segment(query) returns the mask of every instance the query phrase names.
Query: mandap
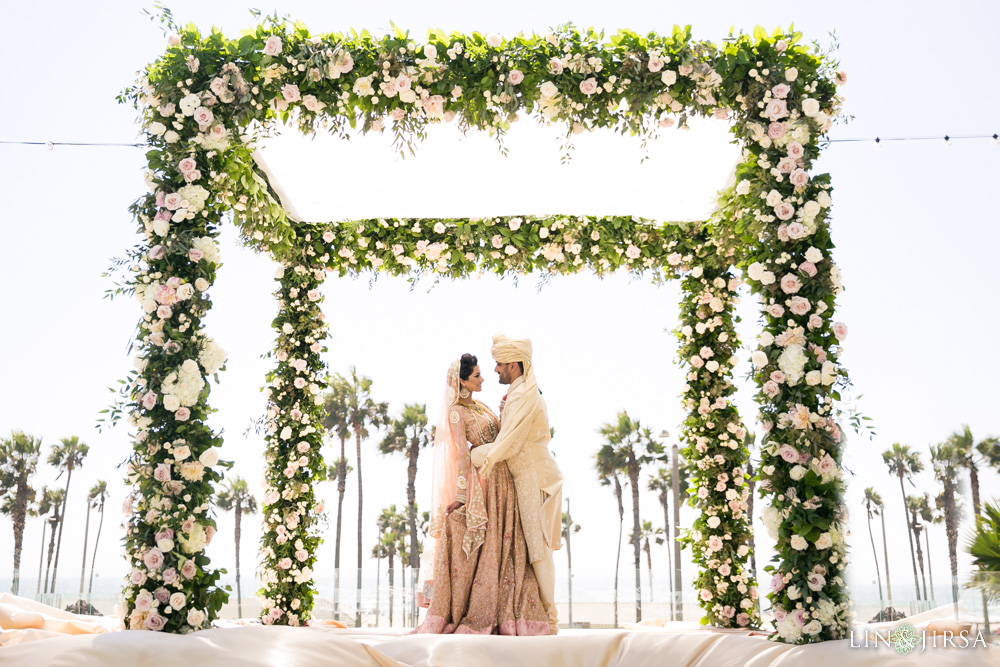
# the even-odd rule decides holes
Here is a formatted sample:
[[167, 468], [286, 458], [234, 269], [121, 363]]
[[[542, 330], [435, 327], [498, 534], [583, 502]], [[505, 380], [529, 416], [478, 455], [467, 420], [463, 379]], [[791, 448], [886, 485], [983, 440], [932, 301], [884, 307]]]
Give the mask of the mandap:
[[[829, 176], [811, 173], [825, 135], [841, 108], [837, 87], [847, 80], [829, 53], [806, 47], [794, 30], [731, 35], [718, 44], [694, 40], [688, 27], [667, 34], [620, 32], [609, 37], [568, 25], [531, 37], [431, 32], [420, 42], [405, 32], [312, 35], [304, 25], [269, 17], [237, 39], [178, 25], [165, 13], [169, 48], [120, 99], [137, 107], [148, 143], [147, 193], [131, 206], [143, 241], [127, 253], [134, 270], [118, 291], [134, 294], [143, 311], [135, 341], [136, 364], [111, 412], [111, 420], [127, 418], [133, 428], [126, 547], [132, 568], [124, 589], [127, 626], [183, 634], [208, 627], [228, 597], [203, 550], [214, 534], [213, 490], [230, 464], [219, 459], [220, 437], [208, 427], [210, 378], [224, 368], [226, 354], [202, 327], [220, 258], [216, 237], [230, 216], [245, 244], [279, 263], [274, 367], [266, 379], [266, 482], [261, 560], [263, 623], [298, 625], [309, 619], [314, 599], [314, 552], [320, 540], [313, 483], [324, 477], [321, 416], [326, 338], [321, 289], [325, 277], [378, 273], [414, 278], [427, 274], [458, 279], [480, 272], [556, 274], [629, 272], [653, 280], [681, 280], [680, 364], [686, 373], [682, 438], [691, 470], [691, 503], [701, 514], [685, 537], [697, 563], [696, 586], [707, 624], [749, 628], [761, 623], [756, 581], [749, 565], [751, 536], [747, 516], [751, 475], [765, 500], [764, 523], [777, 542], [769, 594], [780, 642], [804, 643], [845, 637], [851, 611], [846, 584], [839, 389], [849, 384], [838, 358], [847, 327], [833, 318], [841, 277], [831, 255]], [[274, 135], [282, 125], [319, 137], [384, 136], [396, 152], [418, 154], [450, 124], [452, 133], [490, 135], [505, 154], [517, 120], [560, 140], [564, 160], [597, 129], [621, 142], [640, 140], [645, 151], [714, 126], [716, 147], [703, 154], [698, 169], [681, 157], [652, 175], [651, 187], [665, 190], [683, 174], [697, 181], [713, 161], [721, 127], [736, 168], [712, 188], [713, 209], [697, 221], [669, 222], [670, 209], [623, 210], [583, 200], [545, 215], [527, 211], [467, 211], [412, 217], [422, 198], [407, 193], [401, 210], [367, 218], [357, 206], [299, 215], [283, 187]], [[749, 470], [747, 430], [730, 399], [737, 348], [733, 307], [742, 283], [759, 299], [761, 331], [751, 357], [763, 437], [759, 470]], [[684, 200], [678, 188], [658, 200]], [[357, 202], [348, 187], [339, 202]]]

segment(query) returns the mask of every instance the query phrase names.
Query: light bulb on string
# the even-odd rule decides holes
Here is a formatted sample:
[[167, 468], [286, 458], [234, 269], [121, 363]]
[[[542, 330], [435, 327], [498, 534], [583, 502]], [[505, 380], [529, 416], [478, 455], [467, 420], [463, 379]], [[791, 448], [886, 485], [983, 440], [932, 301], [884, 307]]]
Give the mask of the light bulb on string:
[[880, 137], [876, 137], [875, 140], [875, 146], [876, 150], [881, 150], [882, 146]]
[[1000, 145], [1000, 135], [999, 137], [997, 133], [994, 133], [991, 138], [991, 142], [994, 146], [999, 145]]
[[952, 146], [951, 142], [950, 137], [949, 135], [945, 135], [944, 140], [944, 145], [946, 148], [950, 148]]

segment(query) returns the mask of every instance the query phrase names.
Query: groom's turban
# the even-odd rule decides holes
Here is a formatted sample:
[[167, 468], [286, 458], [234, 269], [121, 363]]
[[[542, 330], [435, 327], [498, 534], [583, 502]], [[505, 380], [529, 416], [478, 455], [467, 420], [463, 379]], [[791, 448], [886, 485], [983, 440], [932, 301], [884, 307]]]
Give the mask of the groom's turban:
[[491, 351], [492, 356], [497, 362], [504, 363], [522, 362], [526, 364], [530, 363], [532, 358], [532, 344], [530, 339], [512, 339], [508, 338], [502, 334], [496, 334], [493, 338], [493, 345]]

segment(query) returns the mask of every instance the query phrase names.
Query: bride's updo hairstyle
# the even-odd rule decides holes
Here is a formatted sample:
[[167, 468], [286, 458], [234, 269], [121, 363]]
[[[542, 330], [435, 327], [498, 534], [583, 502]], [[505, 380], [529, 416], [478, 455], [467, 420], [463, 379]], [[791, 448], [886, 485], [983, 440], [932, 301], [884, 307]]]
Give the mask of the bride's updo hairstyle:
[[460, 358], [460, 367], [459, 376], [461, 380], [468, 380], [473, 370], [478, 364], [477, 356], [467, 353]]

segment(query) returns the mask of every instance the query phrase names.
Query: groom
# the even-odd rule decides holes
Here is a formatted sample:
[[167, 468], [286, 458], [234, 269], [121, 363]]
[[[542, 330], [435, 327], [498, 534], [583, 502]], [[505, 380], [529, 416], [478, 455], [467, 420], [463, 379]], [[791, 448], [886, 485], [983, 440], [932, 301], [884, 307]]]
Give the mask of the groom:
[[538, 583], [542, 603], [548, 615], [551, 634], [557, 633], [558, 614], [554, 602], [555, 573], [553, 551], [561, 547], [561, 501], [563, 477], [548, 448], [550, 433], [546, 407], [537, 386], [532, 367], [532, 347], [530, 339], [510, 339], [500, 333], [493, 338], [492, 356], [497, 362], [496, 369], [501, 383], [511, 385], [500, 406], [501, 424], [500, 433], [492, 444], [472, 449], [472, 464], [480, 468], [480, 475], [488, 476], [493, 466], [500, 461], [507, 461], [516, 489], [521, 522], [527, 543], [529, 557]]

